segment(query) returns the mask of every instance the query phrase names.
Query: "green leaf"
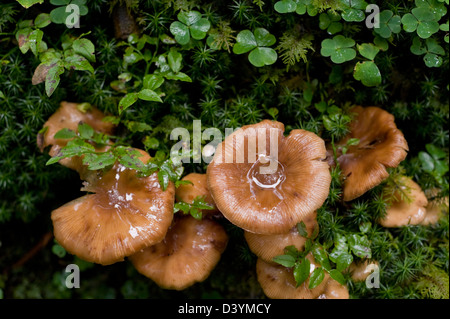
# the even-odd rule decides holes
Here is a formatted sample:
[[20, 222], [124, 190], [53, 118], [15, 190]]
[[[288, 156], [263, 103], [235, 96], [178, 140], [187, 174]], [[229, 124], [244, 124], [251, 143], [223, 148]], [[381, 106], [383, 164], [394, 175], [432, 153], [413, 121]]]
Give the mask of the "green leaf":
[[28, 28], [23, 28], [18, 30], [16, 34], [16, 39], [18, 43], [20, 51], [24, 54], [27, 53], [30, 48], [29, 36], [33, 30], [31, 28], [27, 27]]
[[350, 253], [344, 252], [343, 252], [339, 254], [339, 255], [336, 259], [336, 267], [338, 271], [344, 271], [347, 267], [348, 269], [349, 265], [353, 262], [353, 257]]
[[285, 267], [290, 268], [294, 266], [295, 264], [295, 259], [293, 256], [289, 255], [281, 255], [273, 258], [272, 261], [277, 263]]
[[379, 48], [374, 45], [371, 43], [364, 43], [360, 45], [357, 45], [357, 48], [360, 54], [364, 57], [370, 60], [374, 60], [375, 57], [379, 51]]
[[104, 153], [86, 153], [83, 158], [83, 164], [87, 165], [89, 170], [98, 170], [113, 165], [116, 161], [116, 159], [113, 154], [109, 153], [110, 152], [106, 152]]
[[38, 28], [43, 28], [47, 26], [51, 23], [50, 16], [49, 14], [45, 13], [41, 13], [36, 17], [34, 21], [34, 25]]
[[64, 24], [66, 20], [66, 19], [70, 13], [68, 12], [66, 12], [66, 8], [65, 6], [61, 6], [52, 10], [50, 13], [50, 18], [53, 23], [60, 24]]
[[182, 57], [181, 53], [178, 52], [175, 47], [172, 47], [169, 52], [168, 55], [168, 63], [173, 72], [176, 73], [180, 71], [181, 69]]
[[27, 9], [33, 5], [38, 3], [41, 4], [45, 1], [43, 0], [17, 0], [23, 7]]
[[168, 73], [164, 75], [167, 79], [172, 80], [178, 80], [186, 82], [192, 82], [192, 79], [186, 74], [182, 72], [179, 72], [175, 74], [171, 72]]
[[309, 289], [313, 289], [319, 285], [323, 280], [325, 276], [325, 275], [324, 271], [322, 267], [319, 267], [315, 268], [310, 277], [309, 288]]
[[303, 237], [307, 238], [308, 236], [308, 234], [306, 226], [304, 222], [302, 221], [299, 223], [297, 223], [297, 230], [299, 234]]
[[446, 152], [432, 144], [426, 144], [425, 147], [429, 154], [436, 160], [442, 159], [446, 157]]
[[93, 74], [94, 74], [94, 70], [92, 66], [87, 60], [85, 57], [75, 54], [65, 58], [64, 63], [64, 65], [66, 69], [83, 70], [88, 71]]
[[149, 101], [162, 102], [162, 100], [159, 95], [159, 94], [152, 90], [148, 89], [142, 89], [138, 94], [138, 98], [144, 100]]
[[234, 46], [233, 47], [233, 52], [236, 54], [242, 54], [248, 52], [253, 49], [257, 47], [257, 43], [254, 34], [249, 30], [244, 30], [240, 32], [239, 33], [236, 38], [236, 42]]
[[138, 99], [139, 93], [128, 93], [120, 100], [119, 105], [119, 114], [120, 114], [124, 111], [130, 106], [135, 103]]
[[426, 172], [430, 173], [434, 170], [435, 164], [433, 163], [435, 163], [433, 159], [428, 153], [421, 151], [418, 155], [420, 162], [421, 160], [422, 165], [422, 169]]
[[72, 47], [75, 52], [76, 53], [84, 57], [89, 61], [91, 62], [95, 62], [95, 57], [94, 53], [95, 51], [95, 47], [93, 43], [89, 40], [85, 38], [80, 38], [82, 39], [77, 39], [73, 41]]
[[190, 35], [189, 28], [184, 24], [178, 21], [174, 21], [170, 26], [170, 32], [174, 35], [175, 39], [179, 44], [184, 45], [188, 43], [190, 39]]
[[318, 262], [325, 270], [329, 271], [331, 269], [331, 265], [327, 254], [325, 250], [321, 246], [316, 244], [313, 248], [312, 253], [317, 263]]
[[157, 175], [158, 177], [159, 182], [161, 186], [164, 191], [166, 190], [168, 186], [170, 181], [168, 172], [163, 170], [160, 170]]
[[330, 272], [329, 270], [330, 277], [337, 281], [342, 285], [345, 285], [346, 283], [345, 279], [343, 275], [339, 270], [333, 269]]
[[38, 56], [39, 48], [40, 48], [43, 36], [43, 31], [36, 29], [30, 33], [28, 38], [29, 46], [31, 50], [35, 56]]
[[253, 50], [250, 53], [248, 58], [251, 63], [255, 66], [257, 67], [261, 67], [266, 65], [270, 65], [276, 62], [277, 58], [277, 54], [275, 50], [271, 48], [263, 47], [258, 47]]
[[272, 45], [275, 44], [276, 40], [275, 36], [269, 33], [270, 32], [263, 28], [256, 28], [254, 32], [254, 36], [258, 47], [267, 47]]
[[92, 138], [94, 134], [94, 130], [91, 126], [86, 123], [82, 123], [78, 125], [78, 133], [79, 133], [81, 138], [86, 139], [90, 139]]
[[56, 139], [70, 139], [75, 137], [76, 135], [76, 133], [74, 131], [67, 128], [64, 128], [60, 130], [54, 135], [55, 140]]
[[60, 75], [64, 72], [64, 68], [63, 64], [59, 59], [57, 62], [49, 64], [49, 68], [45, 79], [45, 88], [47, 96], [50, 97], [59, 84], [60, 80]]
[[354, 40], [350, 38], [347, 38], [341, 35], [337, 35], [330, 39], [326, 39], [322, 41], [321, 46], [321, 54], [326, 57], [330, 57], [333, 62], [339, 64], [354, 59], [356, 56], [356, 51], [352, 48], [355, 44]]
[[394, 15], [392, 11], [390, 10], [382, 10], [384, 11], [380, 12], [379, 19], [379, 28], [374, 28], [374, 32], [379, 35], [383, 38], [390, 38], [392, 34], [393, 33], [398, 34], [401, 30], [401, 17], [397, 15]]
[[177, 16], [178, 20], [180, 21], [184, 24], [188, 26], [192, 25], [197, 22], [201, 19], [201, 13], [197, 11], [188, 11], [190, 12], [181, 11]]
[[190, 27], [190, 32], [193, 39], [198, 40], [205, 38], [206, 34], [209, 30], [210, 28], [210, 24], [209, 20], [203, 18], [198, 21], [192, 25]]
[[144, 76], [143, 81], [143, 88], [146, 89], [154, 90], [160, 87], [164, 82], [165, 81], [164, 78], [159, 75], [151, 74], [147, 74], [149, 75]]
[[281, 13], [285, 13], [294, 12], [296, 9], [297, 5], [294, 1], [290, 0], [283, 0], [275, 3], [274, 8], [277, 12]]
[[356, 234], [351, 234], [351, 235], [347, 237], [349, 246], [354, 255], [360, 258], [371, 258], [371, 253], [370, 244], [366, 236], [364, 235], [361, 236]]
[[310, 274], [310, 262], [307, 258], [303, 258], [303, 259], [300, 263], [296, 263], [293, 270], [293, 274], [296, 282], [296, 286], [298, 287], [305, 282], [308, 278]]
[[355, 79], [360, 81], [366, 86], [370, 87], [379, 85], [381, 82], [381, 74], [376, 64], [372, 61], [365, 61], [363, 62], [358, 62], [355, 66], [353, 75]]

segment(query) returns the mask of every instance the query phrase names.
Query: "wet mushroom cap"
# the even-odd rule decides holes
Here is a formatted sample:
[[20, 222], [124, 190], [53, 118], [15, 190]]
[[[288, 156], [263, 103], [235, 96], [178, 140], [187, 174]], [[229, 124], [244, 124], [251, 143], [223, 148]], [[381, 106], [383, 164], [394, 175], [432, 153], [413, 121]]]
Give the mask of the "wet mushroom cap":
[[[259, 258], [258, 257], [256, 264], [257, 277], [262, 289], [267, 297], [273, 299], [314, 299], [319, 297], [323, 292], [326, 287], [329, 275], [326, 271], [323, 281], [319, 285], [312, 289], [309, 289], [309, 278], [298, 287], [296, 287], [296, 282], [291, 268], [287, 268], [283, 266], [267, 262]], [[318, 266], [318, 265], [313, 262], [311, 255], [307, 256], [311, 263], [311, 269]]]
[[[284, 254], [285, 247], [290, 246], [295, 246], [299, 251], [303, 251], [307, 239], [299, 234], [297, 227], [295, 225], [288, 233], [282, 234], [276, 234], [268, 235], [252, 233], [244, 230], [244, 236], [248, 245], [250, 250], [259, 258], [267, 262], [271, 262], [274, 257]], [[317, 213], [315, 213], [306, 217], [303, 221], [305, 224], [308, 235], [310, 237], [317, 228], [318, 230], [318, 225], [316, 218]]]
[[360, 282], [365, 281], [367, 277], [371, 274], [374, 269], [374, 267], [378, 267], [378, 262], [374, 261], [365, 260], [364, 262], [360, 262], [358, 263], [352, 262], [348, 268], [347, 269], [348, 271], [351, 275], [351, 279], [356, 282]]
[[[41, 152], [48, 146], [50, 146], [49, 155], [53, 157], [58, 155], [62, 147], [66, 145], [68, 141], [67, 139], [57, 139], [54, 137], [57, 132], [65, 128], [77, 132], [79, 123], [85, 123], [92, 127], [96, 132], [111, 135], [115, 126], [114, 124], [101, 120], [106, 116], [100, 110], [92, 106], [85, 110], [82, 109], [78, 103], [72, 103], [63, 101], [55, 113], [44, 123], [43, 127], [46, 128], [46, 132], [37, 134], [37, 145]], [[77, 157], [73, 157], [71, 158], [65, 158], [60, 160], [59, 163], [67, 167], [79, 171], [82, 166], [81, 158]], [[98, 151], [103, 151], [106, 149], [98, 149]]]
[[414, 182], [410, 177], [402, 176], [400, 181], [402, 185], [401, 187], [402, 195], [398, 190], [395, 195], [396, 200], [386, 209], [386, 216], [378, 222], [384, 227], [399, 227], [409, 225], [418, 225], [423, 221], [426, 215], [426, 206], [428, 205], [428, 201], [424, 193], [418, 184]]
[[[90, 262], [106, 265], [120, 261], [143, 248], [161, 241], [164, 237], [173, 219], [173, 211], [175, 187], [171, 182], [164, 192], [161, 187], [156, 173], [146, 177], [137, 177], [136, 171], [116, 163], [113, 168], [101, 175], [92, 182], [86, 184], [85, 189], [93, 193], [83, 196], [68, 203], [55, 210], [51, 213], [55, 238], [68, 252]], [[145, 163], [150, 158], [147, 154], [139, 158]]]
[[324, 292], [317, 298], [320, 299], [349, 299], [349, 294], [347, 286], [341, 284], [335, 280], [331, 278], [330, 278], [327, 283]]
[[177, 201], [182, 201], [187, 203], [191, 203], [199, 196], [204, 198], [204, 201], [214, 208], [210, 210], [202, 210], [202, 215], [211, 215], [218, 212], [218, 210], [215, 204], [207, 185], [207, 178], [206, 174], [190, 173], [182, 178], [183, 181], [189, 181], [193, 184], [183, 184], [179, 186], [176, 190], [175, 196]]
[[[343, 197], [344, 201], [350, 201], [362, 195], [372, 188], [378, 185], [390, 175], [385, 168], [390, 168], [397, 167], [401, 161], [403, 161], [407, 155], [408, 145], [403, 133], [396, 127], [394, 116], [386, 111], [378, 107], [366, 107], [356, 106], [350, 110], [350, 113], [355, 113], [356, 115], [349, 128], [350, 132], [341, 140], [336, 145], [337, 148], [346, 145], [349, 139], [355, 138], [359, 139], [359, 144], [355, 145], [349, 146], [346, 154], [337, 154], [337, 160], [344, 176], [343, 193]], [[327, 153], [331, 154], [330, 149]]]
[[214, 157], [207, 169], [208, 185], [217, 207], [228, 220], [237, 226], [247, 231], [262, 234], [277, 234], [286, 233], [299, 222], [319, 208], [327, 198], [331, 181], [329, 166], [324, 160], [326, 156], [324, 141], [312, 132], [297, 129], [291, 131], [287, 137], [283, 136], [284, 124], [275, 121], [265, 120], [257, 124], [244, 126], [228, 136], [217, 148]]
[[426, 207], [426, 215], [424, 219], [420, 224], [425, 226], [432, 225], [438, 223], [441, 218], [444, 214], [444, 211], [448, 213], [449, 209], [449, 197], [439, 198], [435, 198], [438, 192], [436, 189], [432, 189], [428, 198], [432, 198], [428, 200], [428, 204]]
[[163, 241], [138, 252], [129, 257], [130, 260], [138, 272], [151, 279], [164, 289], [182, 290], [198, 282], [204, 281], [219, 262], [221, 255], [225, 249], [228, 242], [228, 236], [220, 223], [210, 219], [197, 220], [191, 216], [182, 216], [175, 218], [173, 223]]

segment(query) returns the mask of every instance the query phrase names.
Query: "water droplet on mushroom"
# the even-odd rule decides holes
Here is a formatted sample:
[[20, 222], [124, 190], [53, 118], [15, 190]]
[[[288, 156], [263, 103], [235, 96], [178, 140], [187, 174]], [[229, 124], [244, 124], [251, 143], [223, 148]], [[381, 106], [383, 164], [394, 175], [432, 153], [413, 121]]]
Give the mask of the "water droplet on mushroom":
[[279, 191], [280, 186], [286, 178], [285, 172], [284, 165], [280, 163], [277, 159], [271, 157], [263, 154], [258, 154], [258, 158], [247, 173], [247, 178], [250, 184], [251, 192], [254, 197], [255, 193], [254, 189], [255, 185], [261, 188], [266, 189], [272, 189], [275, 195], [281, 200], [283, 200], [283, 197]]

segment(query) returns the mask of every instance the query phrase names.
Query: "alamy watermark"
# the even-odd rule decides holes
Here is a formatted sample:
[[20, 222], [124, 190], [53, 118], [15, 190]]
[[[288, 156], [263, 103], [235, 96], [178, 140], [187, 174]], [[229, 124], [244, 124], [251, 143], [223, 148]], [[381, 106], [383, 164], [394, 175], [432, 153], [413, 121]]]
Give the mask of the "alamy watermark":
[[74, 4], [70, 4], [66, 6], [65, 12], [70, 14], [66, 17], [65, 24], [67, 28], [80, 28], [80, 9], [78, 5]]

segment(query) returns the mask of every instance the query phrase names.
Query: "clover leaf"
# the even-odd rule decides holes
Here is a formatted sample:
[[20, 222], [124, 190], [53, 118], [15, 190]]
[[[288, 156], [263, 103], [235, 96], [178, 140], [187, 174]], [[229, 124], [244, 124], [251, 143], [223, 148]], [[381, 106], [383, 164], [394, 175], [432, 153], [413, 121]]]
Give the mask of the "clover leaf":
[[326, 13], [321, 13], [319, 17], [319, 27], [320, 29], [325, 30], [326, 29], [329, 34], [334, 34], [339, 32], [343, 29], [343, 25], [339, 21], [341, 20], [341, 16], [336, 12], [330, 10]]
[[170, 26], [170, 32], [174, 35], [175, 39], [179, 44], [184, 45], [188, 43], [191, 37], [196, 40], [200, 40], [205, 38], [206, 34], [209, 30], [211, 25], [208, 19], [202, 17], [201, 13], [197, 11], [182, 12], [177, 15], [178, 21], [173, 22]]
[[236, 54], [242, 54], [250, 52], [248, 58], [251, 64], [257, 67], [261, 67], [266, 65], [270, 65], [276, 62], [278, 56], [275, 50], [268, 47], [274, 45], [276, 41], [275, 36], [269, 33], [270, 32], [263, 28], [256, 28], [254, 32], [252, 32], [249, 30], [244, 30], [239, 33], [236, 38], [236, 43], [233, 48], [233, 52]]
[[420, 7], [427, 8], [433, 12], [435, 20], [438, 21], [447, 13], [447, 9], [443, 3], [436, 0], [415, 0], [415, 3], [416, 7]]
[[401, 20], [403, 24], [403, 29], [407, 32], [412, 32], [416, 31], [418, 36], [424, 39], [428, 38], [439, 30], [439, 23], [435, 20], [435, 16], [432, 10], [426, 7], [417, 7], [413, 9], [412, 8], [411, 12], [404, 15]]
[[393, 32], [394, 33], [398, 34], [401, 30], [401, 20], [400, 16], [396, 15], [394, 15], [392, 11], [388, 10], [384, 10], [380, 13], [379, 18], [379, 24], [380, 22], [379, 28], [374, 28], [374, 32], [384, 38], [390, 38]]
[[274, 8], [277, 12], [282, 13], [286, 13], [293, 12], [295, 11], [297, 7], [297, 3], [295, 1], [291, 0], [283, 0], [275, 3]]
[[356, 51], [352, 48], [355, 44], [355, 41], [353, 39], [344, 37], [343, 35], [338, 35], [330, 39], [326, 39], [322, 41], [321, 46], [321, 54], [326, 57], [330, 57], [333, 62], [338, 64], [346, 62], [351, 60], [356, 57]]
[[88, 8], [86, 5], [86, 0], [50, 0], [50, 3], [60, 7], [53, 9], [50, 13], [50, 17], [51, 21], [57, 24], [62, 24], [66, 23], [67, 18], [72, 14], [72, 10], [66, 11], [68, 5], [74, 5], [78, 6], [79, 10], [79, 15], [82, 16], [86, 15], [88, 12]]
[[341, 0], [340, 2], [343, 9], [342, 16], [343, 19], [348, 22], [360, 22], [364, 20], [365, 19], [365, 15], [364, 11], [368, 4], [365, 1], [361, 0]]
[[446, 55], [443, 47], [439, 45], [436, 39], [430, 38], [426, 39], [424, 45], [419, 37], [415, 37], [413, 40], [413, 43], [410, 49], [413, 54], [420, 55], [424, 55], [423, 60], [424, 58], [425, 65], [429, 67], [440, 67], [443, 62], [442, 56]]
[[307, 11], [310, 16], [314, 16], [318, 14], [318, 10], [317, 7], [312, 4], [312, 0], [282, 0], [277, 2], [276, 2], [274, 6], [275, 11], [279, 12], [280, 13], [286, 13], [295, 12], [300, 15], [304, 15]]

